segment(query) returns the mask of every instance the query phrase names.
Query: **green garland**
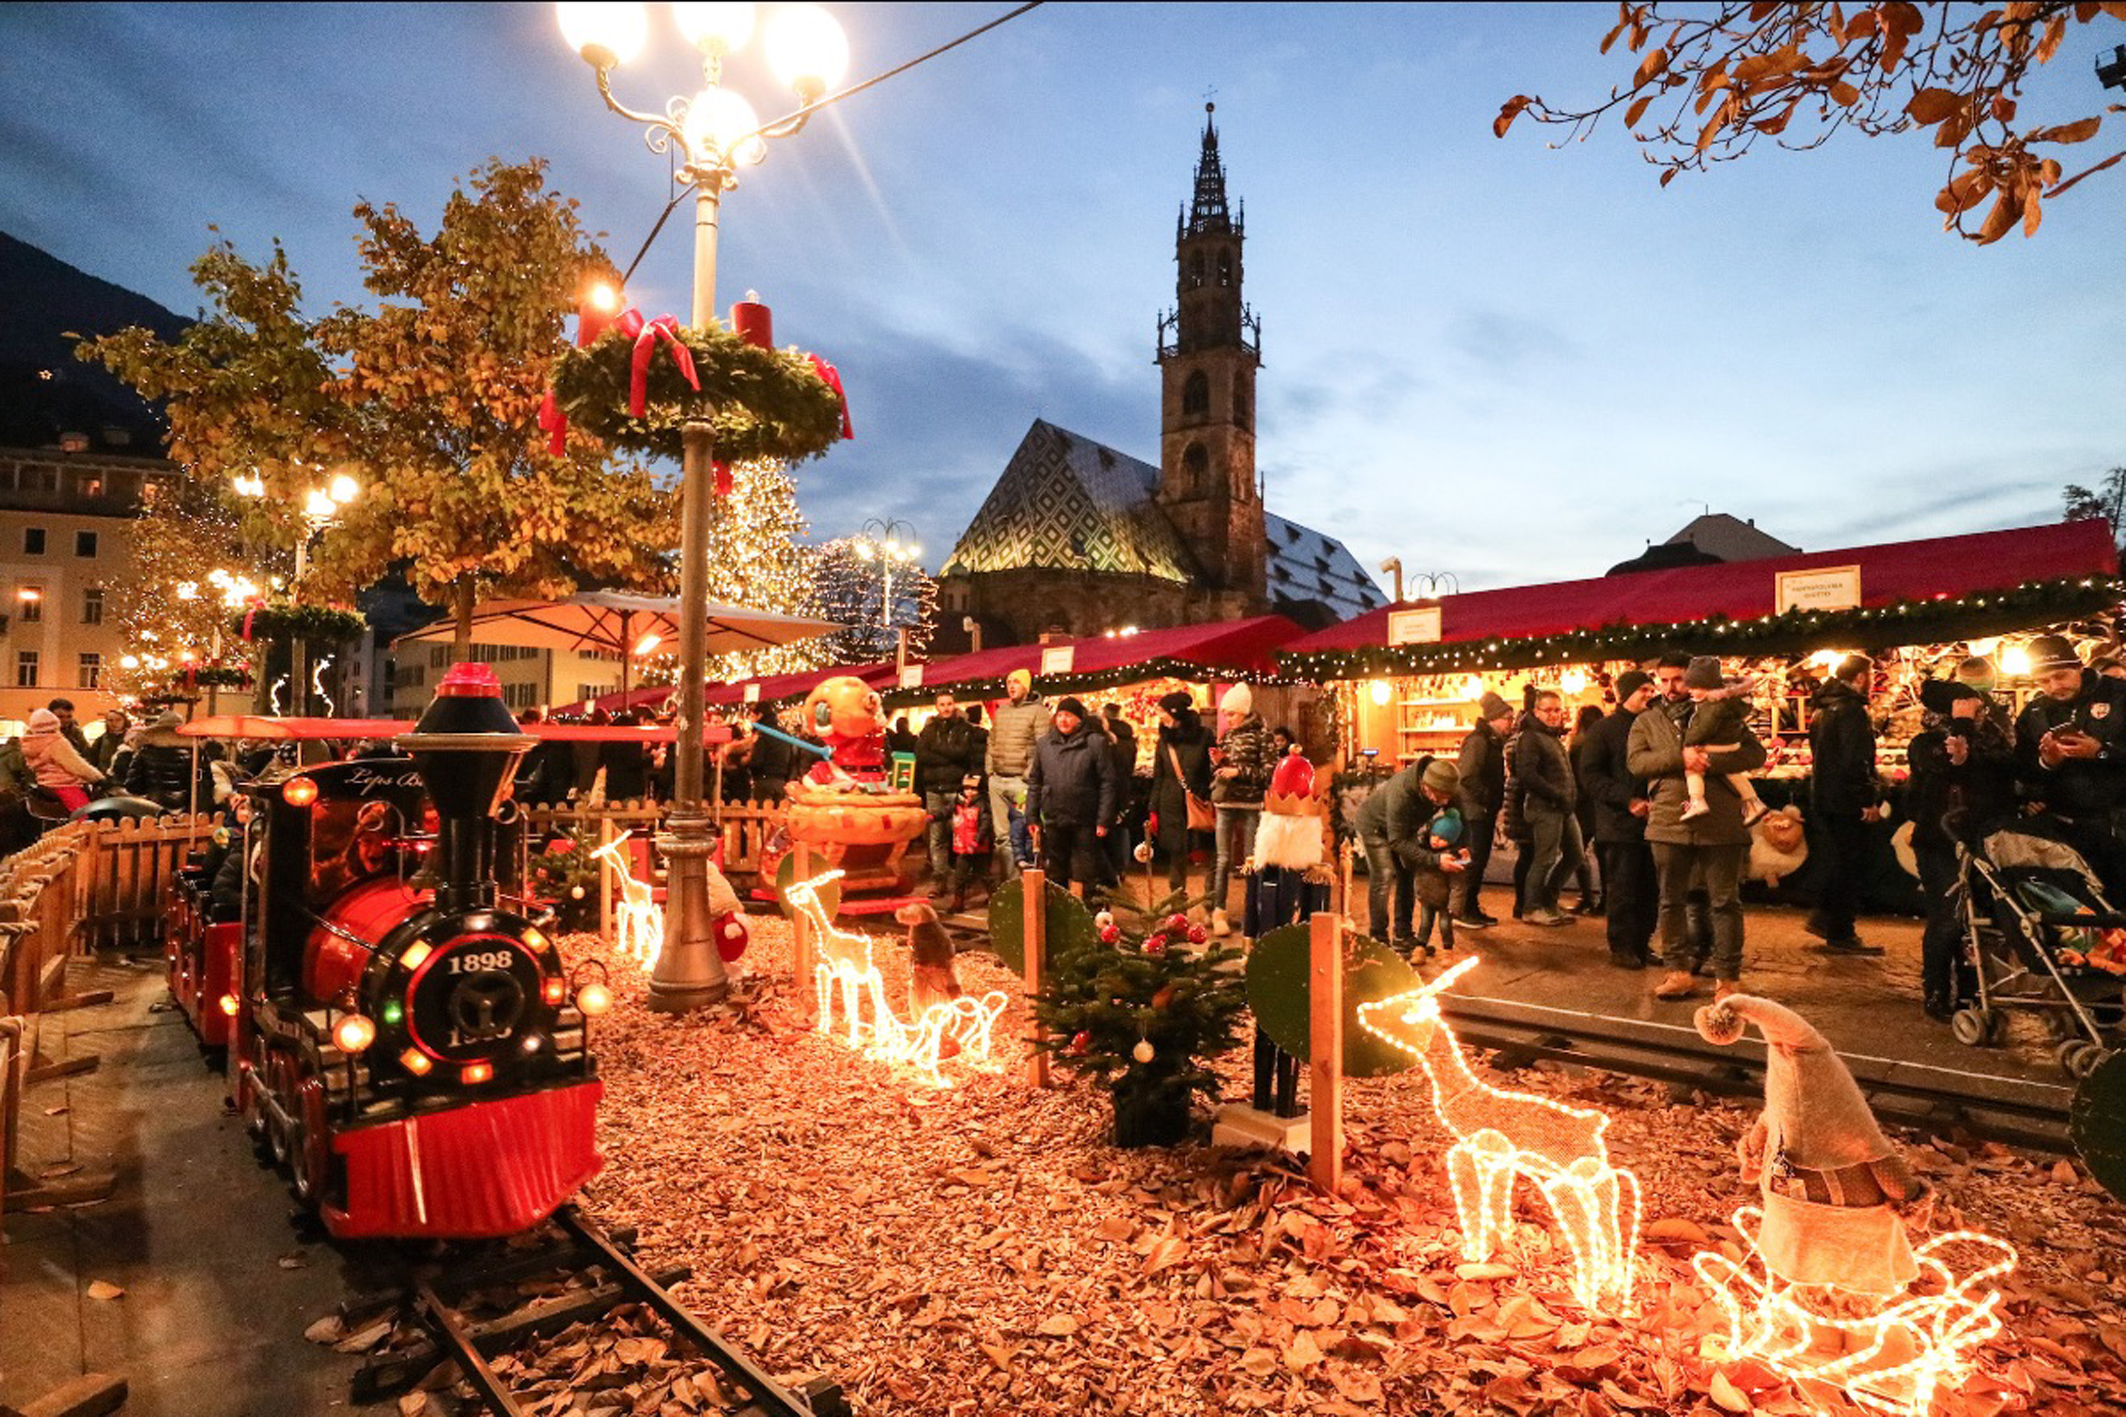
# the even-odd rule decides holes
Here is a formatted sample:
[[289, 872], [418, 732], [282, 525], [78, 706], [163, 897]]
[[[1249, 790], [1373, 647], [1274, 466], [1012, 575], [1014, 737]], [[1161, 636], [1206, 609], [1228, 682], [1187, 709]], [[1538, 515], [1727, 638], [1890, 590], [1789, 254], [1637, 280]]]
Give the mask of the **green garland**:
[[[1242, 680], [1255, 687], [1299, 686], [1314, 683], [1311, 679], [1217, 669], [1181, 660], [1162, 657], [1100, 671], [1034, 675], [1034, 689], [1038, 693], [1059, 694], [1100, 690], [1157, 679], [1172, 679], [1188, 683]], [[885, 707], [905, 707], [930, 702], [938, 692], [948, 689], [964, 700], [1001, 698], [1008, 692], [1005, 675], [986, 678], [920, 685], [909, 690], [891, 686], [880, 690]]]
[[1277, 654], [1285, 672], [1316, 682], [1384, 676], [1414, 675], [1645, 659], [1666, 650], [1738, 656], [1801, 654], [1829, 648], [1879, 650], [1900, 645], [1990, 636], [2073, 619], [2115, 606], [2126, 593], [2126, 583], [2106, 576], [2027, 582], [2011, 590], [1983, 591], [1964, 596], [1843, 610], [1796, 610], [1739, 621], [1722, 616], [1671, 624], [1614, 625], [1530, 638], [1445, 642]]
[[766, 459], [795, 463], [820, 455], [843, 435], [843, 401], [813, 367], [811, 357], [794, 349], [768, 350], [749, 344], [720, 324], [683, 328], [679, 335], [691, 352], [700, 388], [698, 393], [684, 378], [662, 336], [646, 370], [646, 415], [638, 420], [629, 413], [634, 338], [612, 327], [586, 347], [566, 350], [556, 361], [553, 378], [556, 400], [572, 423], [612, 445], [635, 453], [679, 459], [682, 452], [681, 427], [691, 419], [706, 419], [713, 426], [716, 459], [727, 464]]
[[238, 636], [254, 640], [284, 640], [297, 638], [325, 642], [342, 642], [360, 637], [368, 628], [367, 618], [359, 612], [333, 607], [283, 601], [264, 605], [236, 615], [234, 630]]

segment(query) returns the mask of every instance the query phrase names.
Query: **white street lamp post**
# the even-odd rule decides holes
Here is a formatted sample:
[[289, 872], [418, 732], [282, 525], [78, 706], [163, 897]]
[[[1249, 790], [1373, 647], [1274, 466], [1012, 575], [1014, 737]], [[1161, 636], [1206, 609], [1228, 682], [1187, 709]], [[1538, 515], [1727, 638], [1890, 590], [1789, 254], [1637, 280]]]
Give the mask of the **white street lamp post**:
[[[691, 325], [703, 328], [713, 323], [720, 195], [737, 184], [736, 169], [763, 161], [767, 139], [792, 135], [805, 125], [813, 105], [847, 68], [847, 43], [837, 22], [817, 5], [781, 5], [769, 18], [764, 45], [769, 66], [798, 96], [802, 107], [789, 117], [763, 127], [745, 98], [722, 85], [722, 60], [744, 46], [754, 30], [754, 5], [747, 3], [675, 3], [669, 8], [680, 33], [701, 55], [705, 86], [692, 97], [673, 96], [662, 115], [630, 109], [614, 99], [610, 71], [639, 52], [649, 38], [646, 7], [631, 3], [560, 3], [555, 10], [566, 41], [595, 69], [598, 91], [609, 110], [643, 126], [646, 145], [657, 154], [675, 150], [681, 161], [678, 176], [696, 190]], [[729, 983], [713, 939], [706, 866], [714, 847], [711, 818], [705, 808], [702, 735], [705, 716], [707, 574], [713, 505], [713, 428], [705, 417], [688, 421], [681, 430], [683, 447], [679, 670], [674, 804], [659, 844], [671, 863], [662, 951], [653, 970], [648, 996], [651, 1008], [675, 1013], [715, 1002], [726, 994]]]
[[[309, 542], [337, 517], [341, 508], [358, 499], [361, 486], [353, 476], [344, 472], [333, 475], [325, 485], [305, 491], [294, 551], [294, 574], [291, 586], [291, 601], [300, 597], [307, 568]], [[306, 643], [299, 634], [291, 639], [290, 652], [291, 707], [294, 716], [302, 716], [307, 706], [306, 695], [309, 688]], [[266, 489], [261, 476], [233, 478], [233, 489], [241, 496], [264, 497]]]

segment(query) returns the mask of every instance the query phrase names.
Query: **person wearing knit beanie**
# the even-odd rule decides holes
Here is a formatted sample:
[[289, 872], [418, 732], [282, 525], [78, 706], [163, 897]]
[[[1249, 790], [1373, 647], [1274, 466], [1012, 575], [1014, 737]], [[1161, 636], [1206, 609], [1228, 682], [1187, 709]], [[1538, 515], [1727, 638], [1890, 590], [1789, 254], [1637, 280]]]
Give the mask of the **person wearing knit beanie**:
[[1219, 698], [1220, 733], [1212, 754], [1213, 768], [1211, 798], [1216, 809], [1215, 852], [1208, 888], [1212, 933], [1223, 937], [1232, 927], [1226, 909], [1231, 877], [1254, 853], [1254, 838], [1274, 767], [1267, 726], [1254, 708], [1251, 691], [1245, 683], [1235, 683]]
[[1243, 719], [1252, 712], [1252, 691], [1246, 683], [1235, 683], [1229, 687], [1221, 698], [1219, 704], [1219, 713]]
[[1466, 869], [1453, 881], [1452, 922], [1468, 929], [1484, 929], [1498, 922], [1482, 910], [1480, 892], [1493, 844], [1496, 821], [1505, 799], [1507, 733], [1512, 723], [1513, 709], [1501, 695], [1487, 688], [1477, 698], [1478, 719], [1459, 745], [1456, 761], [1459, 779], [1458, 806], [1464, 827], [1463, 840], [1467, 855]]
[[1768, 998], [1736, 993], [1698, 1010], [1694, 1019], [1701, 1036], [1718, 1045], [1732, 1045], [1753, 1022], [1763, 1035], [1766, 1053], [1765, 1110], [1737, 1145], [1745, 1179], [1760, 1184], [1765, 1214], [1756, 1244], [1770, 1273], [1789, 1283], [1824, 1286], [1879, 1296], [1901, 1290], [1918, 1275], [1905, 1223], [1923, 1223], [1932, 1195], [1883, 1134], [1851, 1073], [1824, 1036], [1796, 1012]]

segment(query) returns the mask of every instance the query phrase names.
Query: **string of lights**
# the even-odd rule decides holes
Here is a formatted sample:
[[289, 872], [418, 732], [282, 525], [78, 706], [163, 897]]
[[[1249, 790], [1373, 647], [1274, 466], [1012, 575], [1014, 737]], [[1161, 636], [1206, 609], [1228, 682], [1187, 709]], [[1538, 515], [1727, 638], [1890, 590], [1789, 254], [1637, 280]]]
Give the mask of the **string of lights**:
[[1718, 616], [1661, 624], [1614, 625], [1541, 636], [1280, 652], [1277, 659], [1284, 672], [1308, 683], [1368, 677], [1516, 669], [1646, 658], [1669, 649], [1724, 655], [1804, 653], [1830, 647], [1881, 649], [1914, 642], [1996, 634], [2077, 618], [2116, 606], [2126, 595], [2126, 581], [2108, 577], [2081, 577], [2023, 583], [2016, 588], [1843, 610], [1796, 610], [1741, 620]]

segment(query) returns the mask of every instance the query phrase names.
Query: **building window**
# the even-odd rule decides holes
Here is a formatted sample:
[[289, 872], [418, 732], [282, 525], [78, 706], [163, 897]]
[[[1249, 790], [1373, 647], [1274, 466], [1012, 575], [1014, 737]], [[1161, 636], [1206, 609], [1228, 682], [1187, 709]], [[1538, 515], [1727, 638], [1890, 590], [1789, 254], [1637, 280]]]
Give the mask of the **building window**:
[[79, 558], [92, 558], [97, 555], [98, 533], [94, 531], [77, 531], [75, 539], [75, 555]]
[[1185, 450], [1182, 460], [1183, 475], [1185, 495], [1200, 495], [1207, 490], [1209, 454], [1201, 443], [1191, 443]]
[[19, 650], [17, 655], [16, 675], [18, 688], [38, 688], [39, 676], [39, 652], [35, 650]]
[[577, 687], [577, 700], [587, 703], [614, 691], [613, 686], [609, 684], [589, 684], [579, 683]]
[[101, 659], [100, 653], [84, 652], [79, 655], [79, 672], [78, 683], [80, 687], [92, 689], [100, 687]]
[[504, 690], [505, 705], [513, 709], [520, 709], [532, 707], [537, 703], [538, 684], [534, 682], [525, 682], [505, 685]]
[[44, 528], [36, 527], [24, 528], [24, 555], [40, 556], [46, 553], [46, 533]]
[[[58, 468], [48, 465], [32, 465], [24, 468], [19, 479], [19, 488], [26, 491], [51, 492], [57, 491]], [[86, 451], [86, 438], [77, 434], [62, 435], [62, 445], [66, 451]], [[65, 447], [66, 439], [81, 438], [82, 446], [77, 448]]]
[[99, 625], [103, 623], [104, 609], [104, 591], [100, 588], [88, 588], [83, 592], [82, 621], [83, 625]]
[[1231, 250], [1220, 250], [1218, 258], [1218, 284], [1222, 287], [1233, 285], [1233, 262]]
[[42, 618], [42, 590], [36, 587], [22, 587], [17, 591], [18, 617], [22, 623], [39, 623]]
[[1245, 369], [1235, 371], [1232, 396], [1233, 421], [1245, 425], [1251, 421], [1250, 397]]
[[1190, 374], [1185, 382], [1182, 397], [1182, 412], [1184, 416], [1205, 416], [1209, 410], [1208, 377], [1203, 371], [1199, 370]]
[[419, 688], [425, 684], [426, 670], [424, 666], [409, 664], [398, 666], [393, 683], [394, 687]]
[[438, 644], [430, 648], [428, 661], [429, 667], [441, 668], [447, 663], [451, 651], [450, 646]]

